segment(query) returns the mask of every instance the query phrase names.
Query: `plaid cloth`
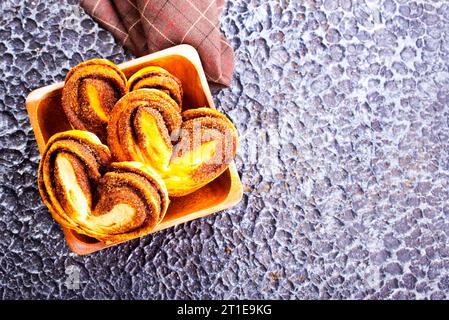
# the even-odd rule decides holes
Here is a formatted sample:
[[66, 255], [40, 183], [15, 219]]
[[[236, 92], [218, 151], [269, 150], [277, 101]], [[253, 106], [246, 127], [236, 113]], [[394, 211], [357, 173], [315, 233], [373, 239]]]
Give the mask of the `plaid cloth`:
[[81, 0], [81, 6], [104, 27], [109, 30], [112, 34], [137, 56], [143, 55], [183, 43], [192, 45], [199, 52], [206, 75], [212, 87], [230, 86], [233, 68], [233, 50], [219, 30], [219, 17], [224, 5], [224, 0]]

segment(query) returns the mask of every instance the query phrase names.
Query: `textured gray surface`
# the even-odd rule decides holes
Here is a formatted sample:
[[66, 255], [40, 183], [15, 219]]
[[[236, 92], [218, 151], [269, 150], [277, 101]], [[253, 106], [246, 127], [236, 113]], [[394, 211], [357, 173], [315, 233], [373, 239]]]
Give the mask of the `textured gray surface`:
[[[214, 95], [218, 108], [228, 113], [240, 130], [241, 142], [237, 163], [246, 191], [243, 202], [233, 209], [84, 257], [75, 256], [69, 252], [60, 229], [41, 202], [36, 186], [38, 151], [24, 106], [25, 97], [34, 88], [62, 80], [67, 70], [82, 60], [100, 56], [119, 62], [132, 58], [109, 35], [76, 7], [77, 1], [10, 1], [1, 1], [0, 28], [0, 298], [394, 298], [447, 298], [449, 294], [449, 204], [448, 200], [449, 138], [449, 5], [446, 1], [356, 0], [228, 1], [221, 24], [236, 51], [236, 66], [233, 87]], [[70, 266], [80, 269], [80, 289], [71, 290], [64, 285]]]

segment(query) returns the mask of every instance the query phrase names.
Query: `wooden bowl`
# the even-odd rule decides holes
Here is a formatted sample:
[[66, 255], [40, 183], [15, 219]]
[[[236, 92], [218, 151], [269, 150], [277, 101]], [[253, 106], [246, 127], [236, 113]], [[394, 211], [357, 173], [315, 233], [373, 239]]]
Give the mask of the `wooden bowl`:
[[[159, 66], [167, 70], [181, 80], [184, 92], [183, 107], [197, 107], [206, 106], [215, 108], [211, 94], [198, 53], [194, 48], [188, 45], [180, 45], [120, 64], [119, 67], [128, 77], [140, 69], [147, 66]], [[193, 193], [182, 197], [172, 198], [165, 218], [151, 233], [155, 232], [223, 210], [236, 205], [242, 199], [243, 189], [233, 161], [225, 172], [210, 183]], [[38, 145], [40, 153], [44, 151], [46, 143], [53, 134], [72, 129], [63, 111], [61, 103], [61, 94], [64, 83], [60, 82], [55, 84], [40, 88], [30, 93], [26, 100], [26, 106]], [[77, 254], [85, 255], [119, 243], [109, 245], [63, 227], [66, 240], [71, 250]]]

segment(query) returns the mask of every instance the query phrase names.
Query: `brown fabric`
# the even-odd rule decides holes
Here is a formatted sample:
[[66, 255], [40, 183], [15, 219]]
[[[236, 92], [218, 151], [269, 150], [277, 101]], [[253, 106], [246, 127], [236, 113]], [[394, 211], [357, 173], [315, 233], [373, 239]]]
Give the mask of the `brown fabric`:
[[136, 55], [140, 56], [183, 43], [192, 45], [198, 51], [209, 82], [214, 86], [230, 86], [233, 68], [233, 50], [219, 30], [219, 17], [224, 4], [224, 0], [81, 0], [81, 6], [103, 26]]

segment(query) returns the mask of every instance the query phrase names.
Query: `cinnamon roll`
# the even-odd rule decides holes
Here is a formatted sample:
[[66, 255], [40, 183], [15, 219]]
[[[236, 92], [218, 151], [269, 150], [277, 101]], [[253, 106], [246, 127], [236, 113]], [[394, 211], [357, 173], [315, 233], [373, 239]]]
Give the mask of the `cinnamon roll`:
[[130, 77], [128, 81], [128, 90], [131, 91], [140, 89], [145, 88], [151, 89], [151, 88], [160, 90], [168, 94], [178, 105], [181, 110], [182, 106], [182, 99], [183, 93], [181, 81], [166, 70], [160, 67], [153, 66], [149, 66], [142, 69], [137, 72]]
[[115, 161], [140, 161], [152, 167], [163, 178], [170, 196], [180, 196], [188, 194], [200, 188], [214, 179], [224, 172], [235, 157], [237, 145], [237, 131], [231, 121], [224, 115], [218, 111], [208, 108], [193, 109], [180, 113], [176, 107], [176, 103], [167, 93], [154, 89], [141, 89], [131, 92], [119, 100], [111, 115], [110, 121], [108, 125], [108, 143]]
[[128, 92], [126, 78], [122, 71], [113, 63], [104, 59], [93, 59], [79, 64], [73, 68], [68, 72], [62, 92], [62, 103], [63, 109], [71, 125], [75, 129], [86, 130], [94, 133], [103, 141], [105, 141], [106, 135], [106, 128], [110, 113], [117, 101]]
[[94, 134], [84, 131], [72, 130], [54, 135], [49, 141], [39, 165], [38, 176], [38, 186], [44, 202], [55, 219], [62, 225], [78, 232], [108, 243], [120, 242], [147, 234], [162, 220], [167, 210], [169, 201], [167, 191], [164, 183], [160, 176], [150, 167], [138, 162], [119, 162], [111, 163], [111, 155], [109, 150]]
[[153, 89], [140, 89], [131, 92], [118, 101], [112, 114], [108, 126], [108, 136], [107, 141], [116, 161], [139, 161], [147, 164], [156, 169], [165, 170], [169, 163], [173, 147], [171, 139], [181, 127], [182, 121], [181, 114], [176, 103], [169, 95], [162, 91]]

